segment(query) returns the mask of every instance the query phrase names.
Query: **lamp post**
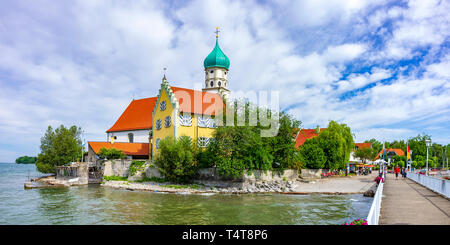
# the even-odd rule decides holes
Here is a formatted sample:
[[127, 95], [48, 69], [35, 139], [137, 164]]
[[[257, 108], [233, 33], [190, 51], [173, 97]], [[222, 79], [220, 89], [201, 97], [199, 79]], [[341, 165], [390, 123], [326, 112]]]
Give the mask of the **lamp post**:
[[426, 142], [427, 152], [426, 167], [426, 174], [428, 177], [428, 151], [429, 147], [431, 144], [431, 140], [427, 139]]

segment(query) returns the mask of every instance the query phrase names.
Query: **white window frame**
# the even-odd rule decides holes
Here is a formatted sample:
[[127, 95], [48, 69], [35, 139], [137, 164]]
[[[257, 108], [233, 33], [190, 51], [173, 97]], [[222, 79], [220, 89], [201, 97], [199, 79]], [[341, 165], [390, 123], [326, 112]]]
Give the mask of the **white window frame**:
[[155, 127], [158, 131], [159, 130], [162, 128], [162, 123], [160, 119], [159, 119], [155, 121]]
[[167, 116], [166, 118], [165, 116], [164, 122], [164, 126], [167, 128], [171, 126], [171, 116]]
[[161, 102], [160, 105], [160, 111], [164, 111], [166, 109], [167, 105], [166, 106], [166, 101], [165, 100]]
[[179, 120], [180, 118], [180, 125], [185, 126], [192, 126], [192, 115], [187, 113], [180, 113]]

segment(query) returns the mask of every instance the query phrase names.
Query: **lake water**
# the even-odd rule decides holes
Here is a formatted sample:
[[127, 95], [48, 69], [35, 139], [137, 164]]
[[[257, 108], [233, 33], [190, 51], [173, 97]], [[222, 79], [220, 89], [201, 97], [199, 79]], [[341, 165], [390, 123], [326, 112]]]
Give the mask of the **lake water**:
[[199, 195], [195, 194], [187, 195], [118, 190], [96, 185], [35, 189], [24, 190], [23, 186], [28, 176], [35, 177], [40, 175], [36, 170], [34, 165], [0, 163], [0, 224], [139, 224], [150, 224], [163, 225], [167, 224], [192, 225], [197, 224], [228, 225], [299, 224], [339, 224], [359, 218], [365, 218], [369, 211], [372, 199], [359, 194], [349, 195], [291, 195], [269, 194], [227, 195], [223, 194], [207, 195]]

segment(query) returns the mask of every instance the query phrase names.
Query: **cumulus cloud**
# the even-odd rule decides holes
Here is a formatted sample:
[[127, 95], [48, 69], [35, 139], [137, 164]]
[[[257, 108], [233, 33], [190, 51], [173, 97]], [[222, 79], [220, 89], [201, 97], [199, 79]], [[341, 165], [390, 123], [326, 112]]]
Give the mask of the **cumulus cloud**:
[[[409, 1], [401, 5], [394, 1], [316, 1], [207, 1], [193, 0], [180, 5], [164, 1], [145, 1], [119, 2], [99, 1], [51, 2], [42, 0], [31, 3], [19, 1], [9, 2], [0, 9], [0, 103], [0, 140], [8, 145], [1, 145], [0, 161], [13, 161], [19, 154], [35, 155], [39, 150], [39, 140], [48, 125], [78, 125], [84, 129], [88, 140], [105, 140], [104, 131], [112, 125], [132, 99], [156, 96], [161, 80], [163, 67], [167, 67], [167, 77], [172, 85], [190, 88], [204, 80], [203, 59], [212, 50], [215, 40], [213, 32], [216, 26], [220, 27], [220, 45], [231, 61], [228, 85], [232, 91], [275, 90], [280, 91], [280, 107], [290, 112], [303, 122], [304, 127], [324, 126], [331, 120], [347, 123], [354, 130], [356, 139], [412, 136], [426, 128], [432, 133], [438, 132], [437, 124], [442, 124], [449, 113], [449, 55], [445, 55], [445, 43], [449, 36], [448, 1]], [[440, 136], [444, 143], [448, 143], [448, 137]]]

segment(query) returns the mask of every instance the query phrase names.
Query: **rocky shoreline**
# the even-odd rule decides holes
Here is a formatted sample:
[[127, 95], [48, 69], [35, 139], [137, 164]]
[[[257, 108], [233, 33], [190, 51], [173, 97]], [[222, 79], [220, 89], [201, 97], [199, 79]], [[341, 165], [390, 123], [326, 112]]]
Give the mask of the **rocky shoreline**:
[[[133, 191], [145, 191], [166, 193], [187, 194], [204, 194], [208, 193], [215, 194], [241, 194], [264, 193], [295, 194], [299, 195], [316, 194], [341, 195], [348, 194], [361, 194], [374, 187], [364, 188], [358, 191], [344, 190], [338, 188], [334, 191], [326, 190], [321, 191], [317, 190], [312, 191], [306, 189], [303, 191], [297, 187], [306, 184], [300, 181], [286, 181], [264, 182], [257, 182], [247, 183], [244, 185], [236, 183], [228, 183], [228, 186], [212, 185], [198, 184], [184, 185], [169, 183], [143, 182], [141, 183], [127, 181], [104, 181], [101, 186], [119, 189], [123, 189]], [[307, 184], [311, 185], [315, 185], [315, 181]]]

